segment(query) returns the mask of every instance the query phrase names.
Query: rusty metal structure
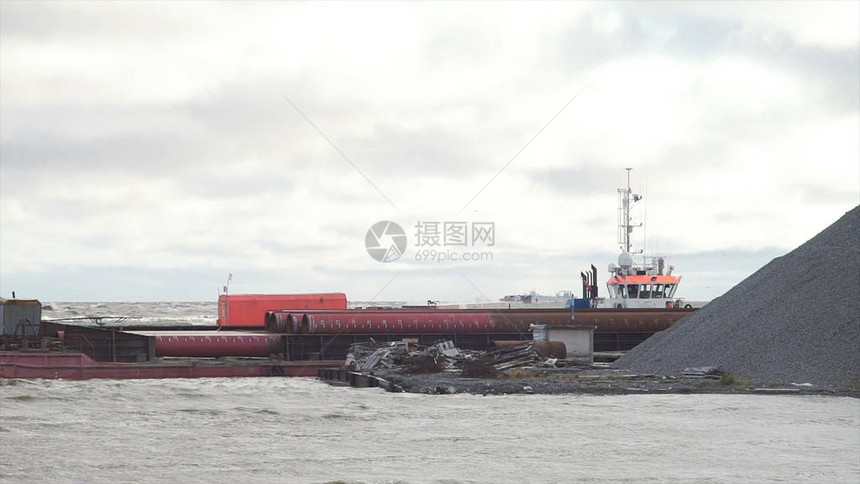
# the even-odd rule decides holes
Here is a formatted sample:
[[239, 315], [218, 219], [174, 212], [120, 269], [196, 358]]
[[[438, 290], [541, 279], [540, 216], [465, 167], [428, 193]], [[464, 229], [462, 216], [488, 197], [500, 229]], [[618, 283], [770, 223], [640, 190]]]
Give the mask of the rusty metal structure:
[[25, 345], [29, 342], [37, 342], [41, 334], [41, 303], [37, 300], [15, 299], [6, 299], [0, 298], [0, 342], [4, 348], [14, 342]]
[[270, 311], [266, 314], [265, 327], [268, 332], [286, 334], [284, 357], [290, 360], [343, 359], [351, 344], [372, 339], [376, 341], [393, 341], [409, 339], [422, 344], [430, 344], [441, 339], [450, 339], [459, 347], [467, 349], [485, 349], [497, 341], [523, 341], [532, 339], [531, 325], [566, 325], [572, 323], [595, 326], [594, 351], [622, 351], [631, 349], [655, 333], [663, 330], [692, 311], [687, 310], [639, 309], [627, 310], [576, 309], [574, 313], [567, 309], [450, 310], [427, 308], [405, 309], [380, 309], [329, 311]]

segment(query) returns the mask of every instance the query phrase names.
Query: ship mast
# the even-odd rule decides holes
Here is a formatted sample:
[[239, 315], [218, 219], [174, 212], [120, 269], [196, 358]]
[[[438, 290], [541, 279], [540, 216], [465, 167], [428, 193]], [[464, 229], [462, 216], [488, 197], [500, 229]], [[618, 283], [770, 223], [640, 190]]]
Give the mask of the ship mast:
[[618, 243], [622, 245], [623, 251], [627, 253], [631, 253], [631, 243], [630, 238], [633, 228], [641, 225], [633, 225], [631, 222], [630, 209], [633, 203], [639, 200], [638, 195], [633, 195], [630, 183], [630, 173], [633, 168], [625, 168], [627, 171], [627, 187], [617, 189], [619, 194], [619, 232]]

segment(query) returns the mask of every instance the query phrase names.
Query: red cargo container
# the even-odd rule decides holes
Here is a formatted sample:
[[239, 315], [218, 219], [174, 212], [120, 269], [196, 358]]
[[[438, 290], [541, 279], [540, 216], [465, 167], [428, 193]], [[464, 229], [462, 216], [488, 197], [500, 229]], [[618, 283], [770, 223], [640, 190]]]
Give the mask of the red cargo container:
[[345, 293], [319, 293], [317, 294], [259, 295], [221, 295], [218, 299], [218, 313], [217, 326], [222, 327], [238, 327], [247, 328], [251, 327], [264, 328], [267, 311], [286, 309], [294, 310], [344, 310], [348, 307]]

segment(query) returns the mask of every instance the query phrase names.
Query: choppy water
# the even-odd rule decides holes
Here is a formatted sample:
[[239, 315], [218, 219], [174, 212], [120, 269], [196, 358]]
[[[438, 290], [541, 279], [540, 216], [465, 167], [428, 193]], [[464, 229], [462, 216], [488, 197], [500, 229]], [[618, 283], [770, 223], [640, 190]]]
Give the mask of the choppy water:
[[[12, 483], [76, 482], [89, 483], [238, 482], [282, 483], [362, 482], [445, 483], [569, 483], [809, 482], [860, 483], [860, 399], [811, 396], [708, 395], [556, 396], [529, 395], [499, 396], [389, 394], [379, 390], [332, 387], [308, 378], [246, 378], [241, 379], [107, 380], [75, 381], [19, 380], [0, 386], [0, 481]], [[104, 310], [118, 309], [110, 302]]]
[[89, 381], [20, 381], [16, 385], [0, 387], [0, 479], [7, 482], [35, 483], [52, 482], [290, 482], [510, 482], [859, 482], [860, 473], [860, 400], [824, 397], [703, 395], [624, 396], [497, 396], [388, 394], [379, 390], [332, 387], [309, 378], [236, 379]]
[[167, 326], [190, 325], [215, 325], [217, 317], [217, 304], [215, 300], [207, 302], [43, 302], [42, 320], [67, 320], [81, 325], [94, 324], [97, 319], [107, 326], [117, 325], [128, 326], [137, 324], [144, 325], [162, 325]]

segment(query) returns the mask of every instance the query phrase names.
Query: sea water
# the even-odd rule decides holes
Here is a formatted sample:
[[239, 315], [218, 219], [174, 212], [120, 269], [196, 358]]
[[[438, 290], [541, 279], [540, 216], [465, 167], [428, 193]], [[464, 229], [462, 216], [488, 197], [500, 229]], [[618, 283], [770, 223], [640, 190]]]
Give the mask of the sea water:
[[[569, 483], [809, 482], [860, 483], [860, 400], [842, 397], [755, 395], [527, 395], [495, 396], [394, 394], [375, 389], [333, 387], [311, 378], [217, 378], [205, 379], [64, 381], [58, 380], [18, 380], [0, 384], [0, 481], [12, 483], [164, 483], [257, 483], [461, 483]], [[206, 314], [180, 314], [164, 308], [181, 303], [146, 303], [161, 307], [165, 318], [198, 320]], [[115, 312], [114, 302], [99, 309]]]

